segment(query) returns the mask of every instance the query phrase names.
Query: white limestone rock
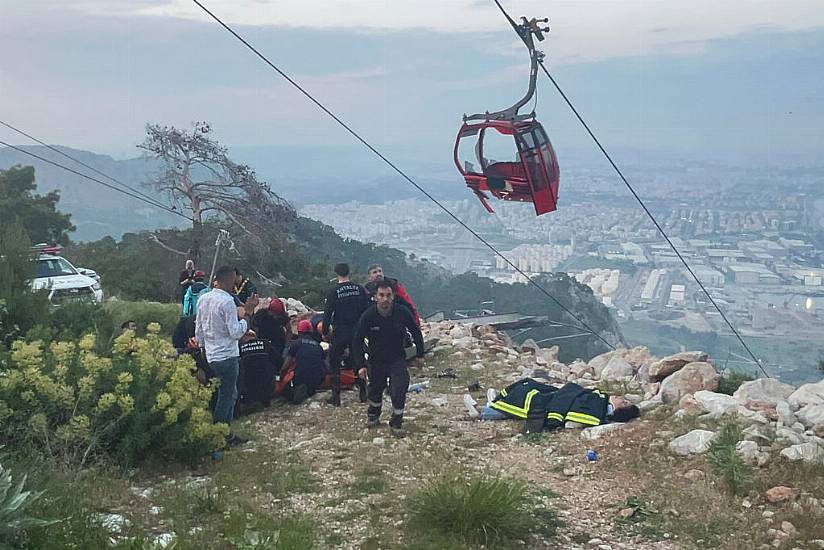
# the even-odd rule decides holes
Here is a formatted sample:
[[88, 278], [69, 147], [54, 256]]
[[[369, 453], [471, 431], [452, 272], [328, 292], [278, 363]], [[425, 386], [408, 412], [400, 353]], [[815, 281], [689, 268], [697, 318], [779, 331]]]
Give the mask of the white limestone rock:
[[717, 437], [717, 433], [707, 430], [697, 429], [676, 438], [670, 442], [669, 447], [671, 451], [680, 456], [686, 456], [692, 454], [701, 454], [707, 451], [713, 440]]

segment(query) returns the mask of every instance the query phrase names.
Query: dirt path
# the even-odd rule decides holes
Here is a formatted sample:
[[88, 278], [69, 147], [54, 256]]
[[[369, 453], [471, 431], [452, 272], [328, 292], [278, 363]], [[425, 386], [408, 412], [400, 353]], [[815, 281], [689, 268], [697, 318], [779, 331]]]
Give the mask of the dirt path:
[[[277, 449], [308, 467], [319, 485], [314, 491], [288, 496], [287, 508], [324, 520], [328, 543], [343, 548], [384, 548], [403, 544], [404, 500], [424, 483], [442, 473], [487, 472], [524, 479], [545, 495], [545, 504], [556, 510], [563, 523], [554, 540], [534, 541], [542, 548], [680, 548], [675, 540], [647, 540], [616, 523], [617, 513], [631, 491], [633, 479], [618, 479], [612, 466], [621, 461], [622, 449], [643, 446], [655, 435], [645, 420], [594, 441], [584, 441], [577, 429], [543, 436], [531, 442], [519, 435], [520, 423], [512, 421], [482, 422], [468, 420], [461, 402], [467, 380], [480, 378], [484, 387], [503, 387], [505, 380], [493, 381], [492, 373], [472, 371], [460, 367], [458, 380], [416, 376], [432, 380], [432, 388], [418, 394], [409, 394], [406, 417], [407, 437], [400, 439], [392, 438], [385, 424], [374, 430], [365, 429], [365, 406], [357, 403], [355, 393], [346, 391], [341, 409], [322, 404], [327, 395], [320, 395], [300, 407], [279, 403], [269, 410], [245, 419], [240, 426], [256, 440], [243, 453], [265, 453]], [[591, 464], [585, 459], [587, 449], [595, 449], [602, 458]], [[446, 405], [433, 404], [433, 399], [446, 397]], [[438, 360], [438, 371], [447, 363]]]

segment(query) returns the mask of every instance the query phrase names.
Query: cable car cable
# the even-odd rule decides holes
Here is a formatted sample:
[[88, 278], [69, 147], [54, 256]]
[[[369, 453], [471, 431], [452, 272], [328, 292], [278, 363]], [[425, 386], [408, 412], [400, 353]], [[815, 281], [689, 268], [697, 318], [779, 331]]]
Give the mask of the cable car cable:
[[[569, 107], [615, 171], [674, 252], [703, 292], [707, 297], [744, 348], [756, 363], [764, 374], [769, 377], [761, 362], [746, 343], [741, 335], [718, 305], [704, 285], [693, 271], [691, 267], [660, 224], [637, 193], [581, 115], [546, 67], [543, 61], [539, 61], [539, 65]], [[498, 0], [493, 0], [510, 23], [515, 24]]]
[[79, 176], [95, 182], [108, 188], [136, 199], [155, 207], [160, 208], [170, 213], [191, 221], [189, 217], [182, 213], [164, 205], [148, 200], [140, 196], [112, 185], [96, 178], [80, 172], [71, 168], [26, 150], [22, 148], [5, 142], [0, 139], [0, 145], [10, 148], [27, 155], [72, 173]]
[[740, 343], [756, 363], [766, 377], [770, 377], [758, 358], [746, 343], [741, 335], [723, 311], [697, 276], [687, 261], [672, 241], [669, 236], [632, 186], [601, 143], [545, 66], [541, 61], [540, 66], [579, 121], [593, 140], [627, 188], [653, 223], [658, 231], [663, 237], [692, 277], [720, 315]]
[[84, 162], [70, 155], [18, 128], [0, 119], [0, 124], [57, 153], [92, 171], [97, 174], [127, 189], [132, 192], [142, 196], [156, 205], [165, 208], [167, 205], [131, 186], [120, 181], [113, 177], [106, 174]]
[[496, 255], [502, 259], [519, 274], [525, 277], [527, 282], [532, 285], [582, 325], [578, 330], [585, 330], [599, 339], [611, 349], [616, 347], [595, 331], [543, 287], [535, 281], [479, 234], [454, 214], [445, 206], [417, 183], [391, 161], [324, 105], [299, 84], [212, 12], [198, 0], [191, 0], [200, 8], [272, 69], [299, 91], [309, 100], [341, 126], [350, 134], [391, 168], [441, 209], [450, 217], [469, 232]]

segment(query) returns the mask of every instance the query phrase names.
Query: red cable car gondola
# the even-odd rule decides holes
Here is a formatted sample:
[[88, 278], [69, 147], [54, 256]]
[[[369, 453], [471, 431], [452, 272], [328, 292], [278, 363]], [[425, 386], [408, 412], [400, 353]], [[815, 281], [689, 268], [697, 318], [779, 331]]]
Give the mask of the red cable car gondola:
[[[559, 168], [554, 150], [548, 137], [542, 126], [535, 118], [535, 112], [519, 116], [518, 111], [532, 98], [535, 91], [538, 66], [544, 54], [534, 48], [533, 34], [541, 41], [547, 28], [539, 28], [537, 19], [527, 21], [525, 17], [520, 25], [508, 18], [530, 52], [531, 64], [529, 87], [525, 96], [510, 108], [492, 113], [477, 114], [463, 117], [464, 122], [458, 133], [454, 149], [454, 161], [469, 188], [473, 191], [488, 211], [493, 213], [486, 192], [501, 200], [533, 203], [537, 216], [557, 209], [559, 179]], [[490, 158], [485, 154], [484, 145], [490, 133], [513, 137], [514, 145], [512, 151], [514, 159], [501, 161]], [[474, 141], [474, 159], [460, 158], [462, 140]]]

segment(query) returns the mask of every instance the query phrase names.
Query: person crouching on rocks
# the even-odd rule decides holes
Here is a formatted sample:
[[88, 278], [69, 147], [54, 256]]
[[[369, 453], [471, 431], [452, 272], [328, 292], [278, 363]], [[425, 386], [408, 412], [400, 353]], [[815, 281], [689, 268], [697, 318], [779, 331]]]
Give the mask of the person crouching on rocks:
[[298, 338], [289, 346], [288, 355], [290, 360], [294, 361], [294, 377], [287, 391], [287, 397], [294, 404], [302, 403], [307, 397], [315, 394], [325, 377], [324, 351], [320, 344], [313, 336], [313, 328], [310, 320], [303, 320], [298, 323]]
[[496, 395], [493, 389], [488, 390], [486, 407], [478, 407], [474, 399], [468, 393], [464, 397], [464, 402], [470, 417], [485, 420], [498, 420], [514, 418], [527, 420], [523, 432], [532, 433], [564, 427], [589, 427], [614, 422], [627, 422], [640, 416], [640, 411], [637, 406], [620, 396], [609, 396], [596, 389], [587, 389], [573, 383], [568, 383], [560, 388], [538, 382], [530, 378], [525, 378], [512, 384]]
[[[377, 427], [381, 413], [383, 394], [389, 378], [389, 388], [393, 410], [389, 424], [392, 435], [403, 436], [402, 424], [406, 398], [410, 377], [407, 365], [404, 343], [407, 329], [412, 336], [417, 352], [415, 361], [421, 363], [425, 351], [422, 333], [409, 309], [394, 302], [393, 285], [388, 281], [383, 280], [376, 283], [375, 296], [376, 303], [368, 308], [361, 317], [356, 327], [352, 347], [352, 359], [360, 377], [366, 376], [368, 370], [367, 407], [367, 427]], [[368, 339], [368, 369], [364, 358], [364, 339]]]

